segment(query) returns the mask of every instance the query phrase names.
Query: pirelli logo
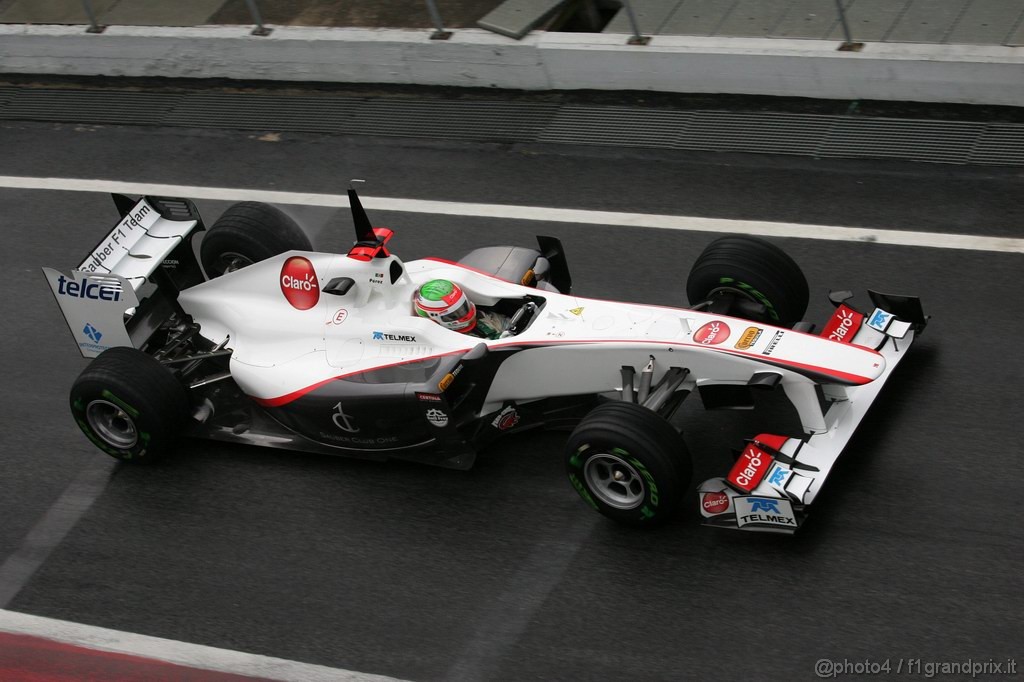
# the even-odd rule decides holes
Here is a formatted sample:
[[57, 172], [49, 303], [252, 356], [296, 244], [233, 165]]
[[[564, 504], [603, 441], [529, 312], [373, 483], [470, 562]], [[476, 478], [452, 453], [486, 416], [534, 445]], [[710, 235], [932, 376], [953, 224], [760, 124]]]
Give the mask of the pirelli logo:
[[751, 327], [747, 327], [741, 335], [735, 346], [735, 348], [742, 350], [750, 349], [759, 338], [763, 331], [761, 328]]

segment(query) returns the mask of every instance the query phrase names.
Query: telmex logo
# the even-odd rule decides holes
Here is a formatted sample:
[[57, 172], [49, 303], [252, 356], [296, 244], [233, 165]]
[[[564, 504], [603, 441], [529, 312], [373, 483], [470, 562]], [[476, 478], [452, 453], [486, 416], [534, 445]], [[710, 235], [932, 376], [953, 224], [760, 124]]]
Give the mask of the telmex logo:
[[120, 300], [121, 290], [119, 286], [114, 286], [107, 282], [100, 282], [92, 281], [87, 277], [78, 282], [70, 281], [62, 275], [58, 277], [58, 295], [95, 300], [116, 301]]
[[280, 281], [281, 290], [285, 297], [292, 306], [299, 310], [307, 310], [315, 306], [319, 300], [319, 287], [315, 271], [311, 262], [303, 257], [290, 257], [282, 267]]
[[763, 331], [762, 329], [754, 327], [748, 327], [742, 334], [735, 346], [735, 348], [742, 350], [749, 349], [759, 338]]
[[713, 321], [704, 325], [694, 333], [693, 338], [695, 341], [703, 345], [715, 345], [725, 342], [729, 336], [730, 330], [726, 323], [721, 321]]
[[750, 514], [762, 511], [769, 513], [777, 514], [781, 513], [778, 507], [778, 502], [775, 500], [760, 498], [753, 498], [750, 500], [751, 504]]
[[412, 335], [399, 335], [377, 331], [372, 332], [372, 340], [387, 341], [410, 342], [416, 342], [416, 337]]

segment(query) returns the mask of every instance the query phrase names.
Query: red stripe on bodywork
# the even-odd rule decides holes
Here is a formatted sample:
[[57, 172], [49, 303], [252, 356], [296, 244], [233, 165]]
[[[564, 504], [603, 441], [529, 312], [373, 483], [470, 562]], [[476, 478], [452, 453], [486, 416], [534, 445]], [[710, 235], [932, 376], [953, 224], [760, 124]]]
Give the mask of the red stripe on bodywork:
[[[332, 377], [318, 382], [312, 385], [275, 398], [251, 398], [259, 404], [268, 407], [277, 407], [289, 403], [330, 382], [388, 367], [424, 361], [457, 353], [468, 352], [469, 348], [408, 360], [384, 364]], [[872, 382], [871, 378], [807, 364], [773, 358], [770, 360], [762, 355], [724, 348], [712, 348], [700, 346], [709, 350], [753, 358], [765, 364], [776, 364], [810, 371], [837, 379], [853, 385], [861, 385]], [[502, 348], [518, 346], [555, 346], [579, 344], [612, 343], [640, 344], [645, 343], [670, 346], [695, 346], [699, 344], [634, 339], [622, 340], [589, 339], [585, 340], [534, 341], [530, 342], [521, 341], [490, 345], [489, 348]], [[427, 257], [421, 260], [436, 262], [468, 270], [504, 282], [509, 282], [485, 271], [453, 261], [437, 257]], [[675, 311], [687, 311], [687, 309], [636, 303], [629, 303], [629, 305]], [[817, 338], [821, 338], [816, 335], [786, 329], [787, 333], [798, 333]], [[745, 323], [750, 321], [728, 316], [720, 316], [726, 319], [733, 319]], [[864, 348], [863, 351], [881, 355], [872, 349]], [[589, 300], [602, 301], [602, 299], [576, 299], [585, 302]], [[604, 302], [621, 303], [617, 300]]]
[[[756, 353], [752, 353], [730, 349], [700, 346], [709, 350], [746, 357], [753, 358], [765, 364], [789, 367], [799, 370], [809, 371], [843, 381], [852, 385], [862, 385], [875, 380], [871, 378], [842, 371], [794, 361], [781, 359]], [[869, 352], [869, 349], [862, 349]]]
[[[719, 348], [701, 346], [697, 344], [633, 339], [618, 340], [614, 339], [588, 339], [582, 340], [523, 341], [489, 345], [489, 349], [523, 346], [559, 346], [583, 344], [647, 344], [669, 346], [701, 348], [713, 352], [721, 352], [755, 358], [765, 364], [786, 365], [839, 379], [853, 385], [863, 385], [874, 380], [870, 378], [822, 367], [773, 358], [769, 359], [753, 354]], [[279, 397], [267, 399], [252, 397], [258, 404], [269, 407], [276, 407], [289, 403], [322, 386], [333, 381], [389, 367], [425, 361], [458, 353], [467, 352], [471, 349], [461, 349], [440, 354], [383, 364], [335, 376]]]
[[471, 349], [453, 351], [384, 364], [364, 369], [333, 376], [287, 394], [274, 398], [260, 398], [249, 396], [253, 400], [264, 407], [278, 407], [291, 402], [331, 382], [385, 368], [426, 361], [459, 353], [464, 353]]

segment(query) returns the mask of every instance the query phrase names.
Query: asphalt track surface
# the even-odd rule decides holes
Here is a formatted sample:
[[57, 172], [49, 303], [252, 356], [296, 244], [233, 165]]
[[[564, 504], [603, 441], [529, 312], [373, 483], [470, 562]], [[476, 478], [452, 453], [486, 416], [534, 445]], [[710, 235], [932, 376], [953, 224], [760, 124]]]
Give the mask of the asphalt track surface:
[[[804, 268], [813, 291], [808, 319], [826, 320], [828, 288], [919, 294], [933, 319], [853, 439], [801, 532], [792, 538], [699, 527], [694, 508], [663, 528], [642, 533], [611, 524], [585, 507], [563, 478], [562, 433], [531, 433], [501, 442], [467, 472], [305, 455], [203, 442], [184, 442], [173, 460], [152, 467], [120, 466], [92, 448], [71, 420], [65, 396], [83, 365], [38, 267], [73, 267], [117, 217], [108, 196], [75, 192], [0, 190], [3, 371], [0, 495], [0, 558], [34, 558], [39, 566], [6, 606], [17, 611], [167, 638], [414, 680], [813, 679], [817, 659], [957, 661], [1020, 658], [1022, 622], [1020, 492], [1024, 479], [1019, 430], [1019, 387], [1024, 383], [1022, 255], [796, 239], [779, 240]], [[353, 177], [367, 178], [372, 195], [719, 217], [1023, 237], [1024, 176], [1019, 171], [868, 162], [820, 162], [798, 159], [285, 135], [275, 142], [242, 132], [7, 123], [0, 130], [0, 173], [336, 193]], [[376, 212], [373, 221], [396, 228], [395, 251], [406, 259], [432, 255], [457, 257], [473, 247], [497, 243], [531, 244], [533, 232], [557, 234], [565, 244], [579, 295], [681, 306], [687, 269], [710, 236], [700, 233]], [[693, 397], [681, 414], [699, 481], [726, 471], [741, 438], [795, 426], [786, 403], [769, 394], [754, 412], [706, 412]], [[289, 206], [321, 250], [339, 250], [351, 242], [347, 211]], [[74, 524], [31, 535], [72, 483], [100, 493]], [[205, 200], [199, 204], [210, 222], [226, 205]]]

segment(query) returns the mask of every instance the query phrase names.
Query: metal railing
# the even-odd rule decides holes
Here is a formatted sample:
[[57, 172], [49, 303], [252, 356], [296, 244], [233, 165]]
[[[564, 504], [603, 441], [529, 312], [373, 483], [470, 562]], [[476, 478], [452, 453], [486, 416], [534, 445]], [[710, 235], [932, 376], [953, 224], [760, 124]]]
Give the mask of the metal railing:
[[[560, 10], [564, 18], [586, 6], [591, 10], [598, 5], [604, 8], [616, 4], [621, 8], [619, 30], [628, 25], [629, 35], [627, 41], [630, 45], [641, 46], [648, 45], [658, 28], [643, 24], [650, 21], [650, 0], [566, 0]], [[844, 51], [858, 51], [865, 45], [856, 36], [849, 17], [852, 8], [857, 27], [862, 27], [864, 10], [859, 10], [858, 0], [821, 0], [820, 9], [808, 9], [805, 3], [799, 4], [803, 9], [793, 11], [816, 12], [819, 17], [827, 18], [829, 6], [834, 6], [829, 35], [818, 38], [836, 40], [836, 32], [841, 31], [842, 41], [838, 49]], [[991, 27], [985, 30], [998, 31], [1000, 26], [1005, 27], [1005, 38], [985, 41], [978, 44], [1020, 46], [1024, 41], [1024, 34], [1021, 30], [1011, 33], [1014, 26], [1024, 26], [1024, 2], [1017, 16], [1011, 16], [1013, 9], [1002, 12], [1006, 15], [1001, 22], [975, 23], [979, 27]], [[963, 18], [965, 27], [973, 20], [965, 19], [975, 0], [948, 0], [950, 8], [946, 18], [947, 27], [943, 38], [936, 40], [917, 40], [911, 37], [910, 42], [958, 42], [947, 40]], [[445, 27], [439, 0], [423, 0], [425, 14], [433, 28], [430, 39], [445, 40], [454, 34]], [[98, 12], [94, 0], [79, 0], [87, 23], [86, 32], [101, 33], [108, 27], [102, 23], [105, 12]], [[252, 36], [268, 36], [274, 30], [265, 25], [260, 5], [267, 5], [266, 0], [262, 4], [257, 0], [244, 0], [253, 26]], [[472, 25], [473, 19], [462, 15], [456, 25]], [[885, 37], [880, 37], [876, 29], [868, 39], [885, 41]], [[891, 14], [895, 26], [904, 10]], [[910, 0], [893, 0], [906, 6]], [[501, 5], [503, 0], [494, 0], [493, 7]], [[794, 0], [789, 7], [798, 8], [798, 3]], [[52, 23], [78, 23], [74, 19], [70, 22], [55, 21]], [[671, 0], [661, 0], [662, 5], [671, 4]], [[864, 28], [857, 28], [864, 40]], [[768, 29], [764, 37], [774, 37]], [[698, 35], [717, 35], [713, 32]], [[806, 17], [816, 16], [812, 13]], [[808, 38], [813, 36], [799, 35]]]

